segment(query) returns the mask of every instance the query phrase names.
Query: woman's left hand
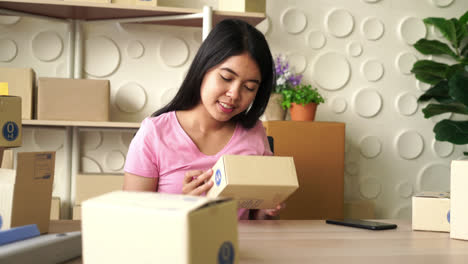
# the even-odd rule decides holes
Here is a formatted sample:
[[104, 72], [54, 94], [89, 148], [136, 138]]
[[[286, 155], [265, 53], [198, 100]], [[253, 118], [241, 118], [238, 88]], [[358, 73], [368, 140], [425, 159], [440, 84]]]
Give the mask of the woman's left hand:
[[278, 216], [281, 210], [285, 208], [286, 206], [286, 204], [285, 203], [281, 203], [276, 206], [276, 208], [272, 209], [265, 209], [263, 210], [265, 215], [272, 217]]

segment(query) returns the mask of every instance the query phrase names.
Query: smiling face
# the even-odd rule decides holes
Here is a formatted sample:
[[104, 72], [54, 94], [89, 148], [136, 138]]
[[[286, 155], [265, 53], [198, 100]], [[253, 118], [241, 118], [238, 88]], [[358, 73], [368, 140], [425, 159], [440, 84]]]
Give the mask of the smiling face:
[[221, 63], [206, 72], [201, 85], [201, 103], [205, 108], [212, 118], [218, 121], [223, 122], [229, 121], [234, 116], [246, 110], [254, 100], [260, 85], [261, 79], [260, 71], [256, 63], [247, 52], [242, 53], [242, 54], [230, 57]]

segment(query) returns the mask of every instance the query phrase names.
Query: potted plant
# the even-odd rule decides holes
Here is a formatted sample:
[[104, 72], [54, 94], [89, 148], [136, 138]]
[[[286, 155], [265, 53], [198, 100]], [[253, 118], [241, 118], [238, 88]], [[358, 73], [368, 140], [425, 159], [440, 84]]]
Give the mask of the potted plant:
[[[432, 25], [440, 31], [449, 44], [436, 40], [421, 39], [413, 45], [419, 52], [425, 55], [437, 55], [448, 56], [452, 58], [454, 63], [450, 65], [429, 60], [419, 60], [413, 65], [412, 72], [419, 81], [432, 85], [426, 92], [419, 97], [418, 102], [432, 101], [422, 110], [426, 119], [444, 113], [452, 113], [468, 115], [468, 31], [467, 27], [468, 17], [468, 11], [458, 19], [454, 18], [450, 19], [431, 17], [424, 19], [424, 23], [428, 25]], [[446, 141], [456, 144], [468, 144], [468, 121], [458, 121], [445, 119], [438, 122], [433, 129], [437, 141]], [[468, 155], [465, 151], [464, 155]]]
[[275, 65], [276, 85], [272, 93], [264, 115], [264, 120], [284, 120], [286, 115], [286, 111], [281, 105], [283, 96], [282, 92], [286, 90], [291, 90], [301, 82], [302, 75], [297, 75], [290, 66], [286, 58], [282, 55], [278, 55], [275, 59]]
[[300, 84], [292, 89], [288, 89], [282, 90], [283, 99], [282, 106], [285, 109], [289, 109], [291, 116], [291, 120], [298, 121], [314, 121], [315, 119], [316, 107], [321, 103], [326, 102], [317, 89], [312, 87], [311, 85]]

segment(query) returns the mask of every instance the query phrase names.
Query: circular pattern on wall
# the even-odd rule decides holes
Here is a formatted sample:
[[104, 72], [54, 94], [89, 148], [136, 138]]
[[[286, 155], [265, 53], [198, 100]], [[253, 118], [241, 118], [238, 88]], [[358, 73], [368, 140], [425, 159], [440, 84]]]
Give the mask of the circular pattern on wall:
[[17, 23], [21, 18], [22, 17], [17, 16], [1, 15], [0, 18], [0, 25], [12, 25]]
[[398, 154], [401, 158], [409, 160], [417, 158], [422, 152], [424, 148], [424, 142], [422, 137], [417, 131], [405, 131], [399, 135], [396, 139], [396, 149]]
[[432, 86], [429, 84], [425, 83], [418, 80], [417, 81], [417, 85], [418, 89], [424, 92], [428, 90], [430, 90], [428, 89]]
[[182, 65], [186, 62], [189, 57], [189, 48], [186, 42], [182, 39], [174, 37], [168, 37], [163, 40], [160, 46], [159, 53], [162, 60], [167, 66], [172, 67], [178, 67]]
[[105, 161], [106, 167], [113, 171], [117, 171], [121, 170], [124, 166], [125, 162], [125, 156], [121, 151], [117, 150], [115, 150], [108, 152], [106, 155]]
[[396, 188], [398, 193], [400, 197], [405, 198], [409, 198], [412, 196], [413, 192], [413, 186], [410, 182], [406, 181], [403, 181], [398, 184]]
[[98, 149], [101, 145], [103, 140], [103, 136], [101, 131], [84, 131], [80, 132], [80, 140], [84, 150], [93, 150]]
[[454, 144], [444, 141], [438, 141], [434, 139], [433, 138], [432, 148], [435, 154], [440, 157], [444, 158], [449, 156], [453, 153], [454, 149]]
[[407, 220], [412, 218], [412, 208], [409, 206], [403, 206], [399, 208], [395, 211], [395, 212], [392, 217], [394, 219], [403, 219]]
[[306, 41], [309, 46], [314, 49], [320, 49], [325, 46], [327, 40], [325, 34], [318, 30], [314, 31], [312, 31], [308, 33], [306, 37]]
[[120, 53], [118, 48], [116, 44], [110, 39], [106, 37], [102, 36], [92, 37], [85, 41], [85, 51], [86, 49], [84, 68], [86, 73], [92, 76], [97, 77], [105, 77], [111, 75], [118, 67], [120, 63]]
[[33, 132], [34, 143], [38, 145], [42, 151], [56, 151], [62, 148], [65, 141], [65, 131], [62, 129], [34, 129]]
[[270, 27], [270, 19], [267, 15], [264, 20], [258, 24], [256, 25], [256, 29], [260, 31], [261, 33], [265, 35], [268, 34]]
[[365, 78], [369, 81], [375, 82], [381, 79], [384, 73], [384, 68], [382, 64], [376, 60], [369, 60], [365, 62], [364, 62], [361, 67], [361, 71]]
[[130, 113], [134, 113], [138, 112], [142, 110], [146, 104], [147, 100], [147, 96], [144, 88], [135, 82], [131, 82], [123, 85], [119, 88], [116, 94], [115, 99], [115, 103], [119, 110], [123, 112]]
[[307, 66], [307, 60], [305, 56], [296, 52], [293, 52], [287, 56], [289, 61], [290, 66], [294, 67], [296, 73], [298, 74], [303, 73]]
[[367, 158], [374, 158], [380, 154], [382, 146], [381, 142], [379, 138], [375, 136], [368, 136], [364, 138], [363, 138], [360, 143], [360, 154]]
[[327, 90], [337, 90], [345, 86], [349, 79], [351, 74], [351, 69], [346, 57], [338, 53], [334, 52], [330, 52], [319, 55], [314, 64], [314, 68], [313, 75], [315, 80], [320, 87]]
[[396, 100], [396, 107], [400, 114], [407, 116], [410, 116], [417, 112], [418, 106], [417, 97], [409, 93], [403, 93], [398, 96]]
[[31, 43], [32, 45], [32, 52], [35, 57], [40, 60], [46, 62], [52, 61], [56, 59], [61, 55], [63, 48], [63, 43], [61, 37], [57, 33], [50, 31], [45, 31], [37, 34], [33, 39]]
[[427, 29], [425, 25], [422, 20], [423, 19], [412, 17], [407, 17], [402, 20], [402, 21], [399, 28], [399, 32], [400, 36], [407, 44], [412, 45], [416, 43], [419, 39], [426, 37], [427, 31]]
[[137, 131], [133, 131], [129, 132], [122, 132], [121, 135], [121, 143], [128, 149], [133, 138], [136, 132]]
[[16, 57], [17, 53], [17, 47], [16, 43], [12, 40], [8, 39], [0, 39], [0, 61], [3, 62], [9, 62], [13, 60]]
[[409, 52], [402, 52], [397, 56], [396, 63], [397, 68], [402, 74], [406, 74], [407, 75], [411, 74], [411, 70], [414, 64], [418, 59], [415, 55]]
[[354, 19], [352, 15], [347, 11], [343, 9], [333, 9], [327, 16], [325, 20], [326, 21], [325, 26], [330, 33], [336, 37], [345, 37], [349, 35], [353, 31], [354, 25]]
[[376, 40], [380, 39], [383, 35], [385, 30], [384, 25], [378, 18], [374, 17], [369, 17], [364, 20], [361, 27], [362, 34], [369, 40]]
[[352, 41], [354, 42], [350, 42], [347, 46], [347, 53], [350, 55], [348, 56], [357, 57], [361, 55], [363, 51], [363, 47], [362, 47], [361, 43], [360, 43], [356, 41]]
[[140, 41], [134, 40], [132, 41], [130, 41], [127, 47], [127, 54], [130, 58], [135, 59], [141, 58], [143, 55], [145, 50], [143, 45]]
[[68, 77], [68, 64], [66, 63], [61, 63], [56, 66], [56, 70], [55, 70], [57, 78], [58, 77], [64, 77], [64, 78]]
[[282, 14], [280, 18], [280, 21], [281, 25], [285, 31], [291, 34], [297, 34], [303, 31], [305, 28], [307, 24], [307, 18], [304, 13], [296, 8], [287, 8]]
[[81, 171], [85, 173], [102, 173], [102, 169], [98, 163], [98, 162], [91, 158], [87, 157], [82, 157], [81, 160]]
[[160, 99], [161, 106], [165, 106], [167, 104], [174, 98], [178, 91], [178, 88], [172, 88], [165, 90], [162, 95]]
[[455, 1], [453, 0], [432, 0], [432, 2], [435, 6], [442, 7], [447, 7], [453, 3]]
[[357, 175], [359, 171], [359, 167], [357, 163], [355, 162], [348, 162], [350, 163], [346, 163], [345, 170], [348, 174], [352, 176]]
[[356, 113], [362, 117], [368, 118], [372, 117], [376, 115], [380, 112], [383, 103], [382, 99], [380, 95], [376, 90], [367, 88], [369, 89], [362, 89], [358, 91], [354, 97], [353, 105]]
[[450, 168], [448, 165], [439, 163], [430, 164], [423, 168], [418, 176], [417, 182], [419, 191], [434, 191], [438, 192], [443, 191], [450, 191]]
[[337, 114], [342, 113], [347, 109], [347, 103], [345, 99], [340, 97], [336, 97], [330, 102], [332, 110]]
[[367, 199], [373, 199], [377, 198], [380, 194], [382, 189], [381, 184], [377, 179], [373, 177], [369, 177], [361, 181], [360, 184], [359, 189], [362, 196]]

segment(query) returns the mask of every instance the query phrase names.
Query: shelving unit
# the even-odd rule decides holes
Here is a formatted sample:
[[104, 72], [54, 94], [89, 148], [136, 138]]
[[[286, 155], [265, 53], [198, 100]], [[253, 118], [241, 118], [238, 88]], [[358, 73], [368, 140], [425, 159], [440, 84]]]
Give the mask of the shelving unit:
[[[202, 35], [205, 40], [213, 25], [224, 19], [233, 18], [243, 20], [255, 26], [266, 18], [264, 13], [251, 13], [216, 11], [207, 6], [202, 9], [196, 9], [160, 6], [156, 7], [85, 2], [75, 2], [55, 0], [0, 0], [0, 15], [28, 16], [36, 18], [57, 21], [68, 24], [69, 33], [68, 46], [68, 78], [83, 79], [83, 47], [84, 39], [81, 27], [82, 23], [145, 23], [165, 25], [196, 27], [202, 27]], [[76, 175], [79, 173], [80, 153], [79, 131], [93, 129], [113, 130], [138, 129], [141, 123], [113, 122], [63, 121], [35, 120], [23, 120], [23, 126], [30, 127], [65, 127], [66, 135], [64, 146], [67, 157], [67, 180], [66, 186], [70, 186], [70, 196], [66, 198], [70, 205], [74, 204]], [[71, 217], [72, 208], [65, 206], [63, 211], [67, 212], [60, 217]]]

